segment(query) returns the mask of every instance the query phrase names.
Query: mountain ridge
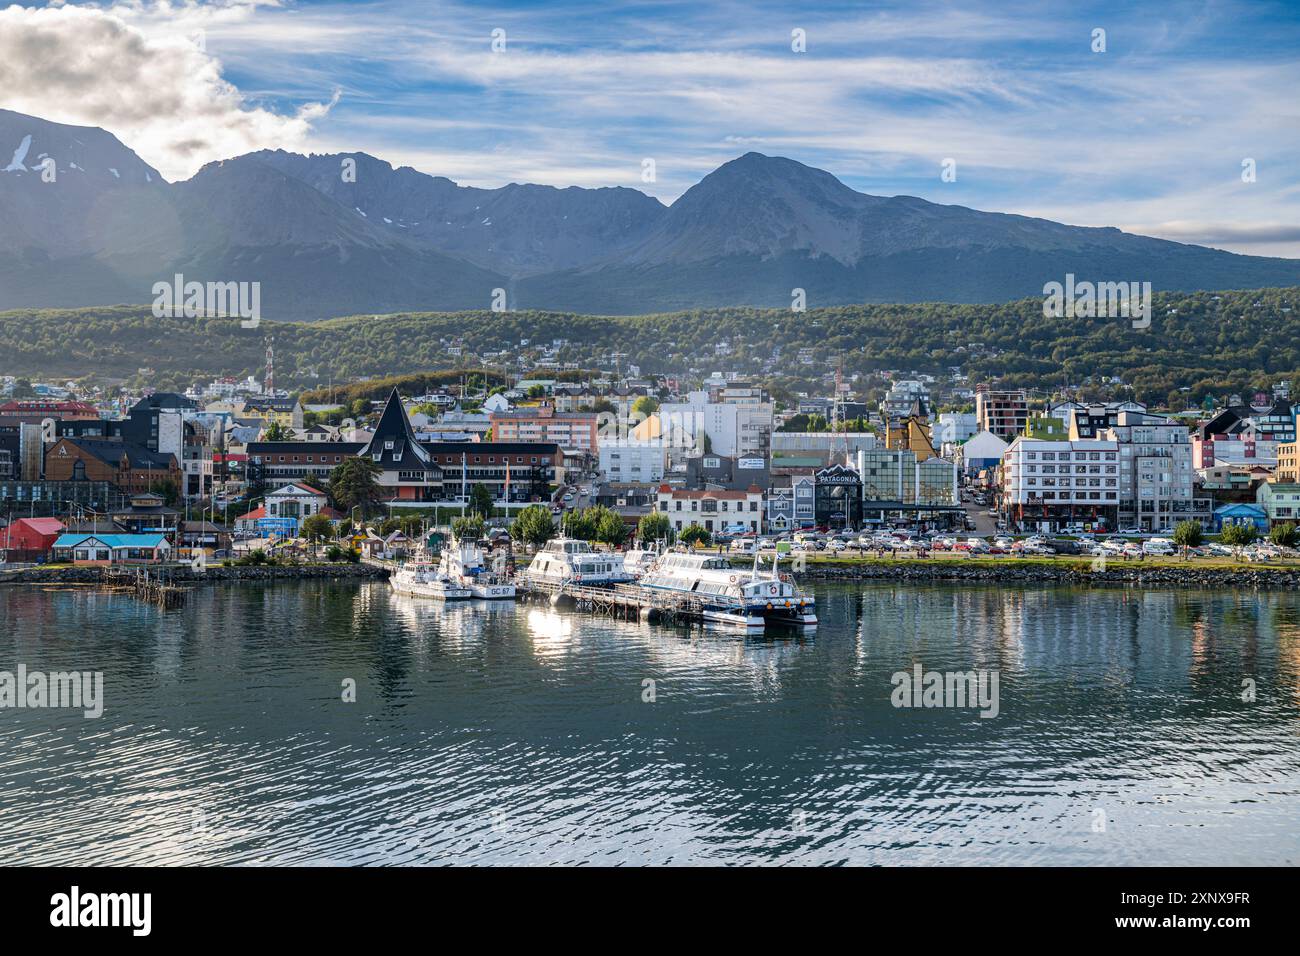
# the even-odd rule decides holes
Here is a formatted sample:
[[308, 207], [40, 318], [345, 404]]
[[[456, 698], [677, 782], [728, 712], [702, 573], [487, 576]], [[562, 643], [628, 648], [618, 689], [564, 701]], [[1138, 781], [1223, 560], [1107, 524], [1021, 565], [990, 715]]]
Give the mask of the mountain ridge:
[[[619, 314], [730, 306], [789, 307], [797, 288], [811, 305], [921, 301], [994, 302], [1041, 294], [1042, 285], [1071, 273], [1095, 280], [1144, 280], [1169, 291], [1287, 286], [1300, 283], [1300, 260], [1248, 256], [1124, 232], [1114, 227], [1085, 227], [902, 196], [884, 197], [857, 192], [829, 172], [786, 158], [748, 152], [711, 171], [669, 206], [631, 187], [559, 187], [516, 182], [493, 188], [466, 186], [361, 152], [308, 154], [263, 150], [207, 164], [188, 180], [169, 184], [112, 134], [94, 127], [74, 127], [0, 109], [0, 309], [95, 306], [119, 302], [149, 302], [152, 282], [179, 272], [197, 281], [258, 281], [266, 318], [309, 320], [366, 312], [481, 309], [504, 299], [505, 308]], [[47, 182], [38, 165], [54, 161], [57, 181]]]

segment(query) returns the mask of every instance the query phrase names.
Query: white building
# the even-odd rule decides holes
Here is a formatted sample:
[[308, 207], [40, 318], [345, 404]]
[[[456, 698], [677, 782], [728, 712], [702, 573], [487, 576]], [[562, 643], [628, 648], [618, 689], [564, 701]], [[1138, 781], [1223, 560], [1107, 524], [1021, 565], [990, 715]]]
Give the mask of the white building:
[[773, 425], [773, 407], [771, 403], [730, 401], [712, 402], [707, 391], [689, 392], [686, 402], [663, 404], [659, 411], [663, 434], [676, 434], [679, 430], [694, 437], [697, 450], [704, 451], [704, 435], [708, 437], [708, 452], [730, 457], [767, 456]]
[[937, 422], [932, 425], [932, 444], [937, 448], [945, 444], [958, 444], [964, 442], [974, 436], [978, 430], [976, 415], [972, 412], [945, 412], [939, 414]]
[[1112, 440], [1054, 441], [1021, 437], [1013, 441], [1002, 458], [1002, 513], [1012, 528], [1055, 531], [1068, 524], [1103, 524], [1116, 530], [1121, 492], [1119, 442]]
[[764, 510], [764, 493], [755, 485], [744, 491], [675, 489], [662, 484], [657, 495], [656, 510], [668, 517], [673, 527], [679, 533], [691, 524], [698, 524], [711, 533], [734, 531], [759, 533], [762, 529]]
[[615, 483], [641, 483], [663, 481], [667, 457], [665, 444], [658, 441], [642, 441], [631, 439], [606, 439], [601, 442], [599, 448], [599, 469], [607, 481]]

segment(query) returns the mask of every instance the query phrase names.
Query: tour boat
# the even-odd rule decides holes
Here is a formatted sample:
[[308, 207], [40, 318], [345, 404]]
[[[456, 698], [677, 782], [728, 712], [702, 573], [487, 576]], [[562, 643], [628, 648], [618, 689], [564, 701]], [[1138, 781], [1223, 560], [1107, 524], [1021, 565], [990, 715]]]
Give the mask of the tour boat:
[[549, 541], [538, 551], [523, 576], [532, 583], [560, 585], [605, 586], [628, 582], [632, 578], [625, 569], [622, 557], [618, 553], [594, 551], [587, 541], [562, 537]]
[[648, 548], [631, 548], [623, 554], [623, 561], [624, 569], [632, 580], [639, 580], [658, 560], [663, 552], [656, 546]]
[[776, 555], [770, 571], [761, 570], [757, 553], [751, 570], [735, 569], [725, 557], [671, 550], [662, 556], [639, 580], [642, 587], [692, 596], [701, 601], [703, 618], [707, 621], [760, 628], [769, 622], [803, 625], [816, 625], [815, 598], [802, 592], [789, 576], [779, 573]]
[[411, 596], [447, 600], [465, 600], [473, 596], [470, 588], [453, 580], [439, 569], [437, 565], [426, 557], [421, 556], [406, 562], [390, 574], [389, 583], [393, 590], [399, 593]]
[[492, 600], [514, 599], [516, 595], [515, 585], [485, 566], [482, 552], [475, 542], [462, 539], [443, 549], [439, 560], [438, 569], [441, 574], [454, 583], [468, 588], [474, 598]]

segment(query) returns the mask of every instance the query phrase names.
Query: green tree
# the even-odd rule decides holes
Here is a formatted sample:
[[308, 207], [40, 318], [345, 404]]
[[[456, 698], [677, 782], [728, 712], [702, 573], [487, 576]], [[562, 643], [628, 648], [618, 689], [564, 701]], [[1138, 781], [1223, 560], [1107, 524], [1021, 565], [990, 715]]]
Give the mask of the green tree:
[[318, 513], [309, 516], [302, 521], [299, 530], [300, 535], [308, 540], [314, 547], [321, 541], [330, 539], [333, 535], [333, 524], [327, 516]]
[[659, 403], [653, 396], [645, 395], [636, 399], [632, 406], [632, 412], [647, 418], [657, 412], [659, 408]]
[[604, 514], [599, 517], [595, 533], [595, 539], [616, 548], [625, 542], [629, 533], [627, 525], [621, 516], [616, 512], [606, 509]]
[[179, 499], [179, 490], [175, 482], [170, 479], [165, 479], [152, 483], [149, 489], [152, 493], [162, 496], [167, 507], [171, 507], [175, 505]]
[[697, 523], [692, 523], [682, 530], [679, 537], [681, 542], [688, 545], [693, 546], [697, 545], [706, 547], [712, 543], [712, 536], [710, 532]]
[[660, 540], [670, 545], [676, 536], [670, 520], [667, 515], [656, 511], [643, 516], [638, 524], [636, 534], [637, 539], [646, 545]]
[[483, 516], [475, 513], [471, 513], [466, 515], [453, 518], [451, 525], [453, 533], [457, 539], [478, 540], [484, 536], [486, 525]]
[[377, 478], [381, 471], [380, 467], [368, 458], [354, 456], [345, 459], [331, 471], [328, 484], [328, 492], [336, 507], [347, 513], [359, 506], [363, 513], [380, 497], [381, 491]]
[[593, 507], [585, 509], [573, 509], [565, 512], [561, 520], [561, 526], [566, 537], [590, 541], [595, 539], [600, 516]]
[[469, 511], [473, 514], [485, 518], [490, 516], [494, 505], [494, 499], [490, 490], [482, 482], [471, 486], [469, 498]]
[[1297, 526], [1291, 522], [1286, 522], [1272, 528], [1269, 534], [1269, 538], [1272, 543], [1279, 546], [1289, 547], [1294, 546], [1300, 536], [1297, 532]]
[[511, 535], [513, 540], [527, 542], [539, 547], [555, 536], [556, 531], [552, 515], [547, 507], [540, 505], [532, 505], [520, 511], [511, 526]]
[[1196, 547], [1200, 545], [1203, 539], [1203, 530], [1200, 522], [1193, 520], [1186, 520], [1178, 523], [1174, 530], [1173, 541], [1181, 547]]
[[1255, 542], [1257, 535], [1257, 529], [1252, 524], [1231, 524], [1224, 527], [1220, 536], [1223, 544], [1236, 547], [1245, 546]]
[[291, 440], [291, 434], [288, 428], [277, 422], [273, 421], [265, 431], [263, 440], [271, 442], [278, 442]]

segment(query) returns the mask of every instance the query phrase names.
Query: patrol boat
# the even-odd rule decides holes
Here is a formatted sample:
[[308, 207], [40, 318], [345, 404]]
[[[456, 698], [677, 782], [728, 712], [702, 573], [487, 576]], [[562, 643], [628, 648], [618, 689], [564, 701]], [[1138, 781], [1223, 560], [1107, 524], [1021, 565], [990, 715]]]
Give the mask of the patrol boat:
[[473, 598], [491, 600], [512, 599], [516, 598], [516, 587], [502, 575], [489, 570], [484, 564], [482, 551], [474, 541], [460, 539], [442, 550], [438, 566], [439, 572], [452, 582], [469, 589]]
[[446, 600], [466, 600], [473, 596], [470, 588], [453, 580], [425, 555], [421, 554], [404, 563], [391, 574], [388, 580], [391, 587], [396, 592], [410, 596]]

